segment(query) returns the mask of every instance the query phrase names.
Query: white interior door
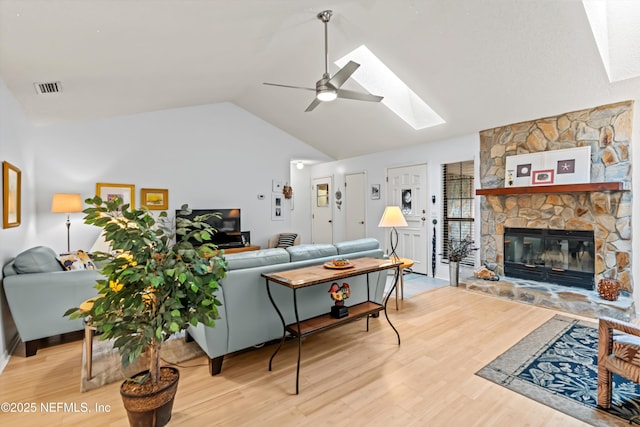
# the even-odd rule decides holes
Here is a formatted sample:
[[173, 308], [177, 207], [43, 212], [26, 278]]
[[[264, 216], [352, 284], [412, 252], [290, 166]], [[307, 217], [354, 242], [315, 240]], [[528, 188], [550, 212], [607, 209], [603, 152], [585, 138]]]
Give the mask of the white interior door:
[[428, 234], [427, 219], [429, 218], [427, 198], [427, 164], [387, 169], [387, 205], [400, 206], [408, 225], [407, 227], [397, 228], [399, 238], [396, 253], [401, 257], [414, 260], [413, 272], [428, 274], [428, 246], [427, 242]]
[[345, 174], [345, 196], [344, 201], [346, 221], [345, 225], [346, 229], [346, 240], [352, 240], [364, 238], [366, 233], [365, 222], [365, 205], [366, 201], [365, 180], [365, 173]]
[[333, 243], [333, 233], [332, 208], [333, 202], [331, 196], [333, 189], [333, 181], [332, 177], [312, 179], [312, 243]]

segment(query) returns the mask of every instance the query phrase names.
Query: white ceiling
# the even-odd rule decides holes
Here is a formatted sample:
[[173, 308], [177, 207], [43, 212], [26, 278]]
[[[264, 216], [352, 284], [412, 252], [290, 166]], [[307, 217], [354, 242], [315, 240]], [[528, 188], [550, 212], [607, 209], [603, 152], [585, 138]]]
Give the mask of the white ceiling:
[[[281, 0], [0, 0], [0, 75], [34, 124], [60, 123], [228, 101], [234, 103], [332, 157], [338, 159], [474, 133], [484, 129], [640, 97], [640, 78], [609, 83], [581, 0], [345, 0], [339, 1]], [[416, 132], [381, 104], [341, 99], [321, 105], [310, 113], [303, 112], [314, 96], [312, 92], [267, 86], [263, 82], [313, 87], [324, 70], [323, 26], [315, 14], [328, 8], [335, 12], [329, 26], [330, 73], [339, 69], [332, 62], [364, 43], [440, 115], [448, 123]], [[62, 81], [63, 95], [36, 95], [33, 82]], [[344, 88], [363, 90], [350, 80]]]

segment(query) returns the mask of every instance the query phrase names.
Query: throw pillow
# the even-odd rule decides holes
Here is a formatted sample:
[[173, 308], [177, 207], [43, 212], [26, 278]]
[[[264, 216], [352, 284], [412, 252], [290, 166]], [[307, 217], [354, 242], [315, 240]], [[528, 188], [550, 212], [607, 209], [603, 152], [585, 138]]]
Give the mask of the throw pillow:
[[95, 265], [88, 254], [81, 250], [80, 250], [66, 254], [63, 254], [58, 258], [60, 263], [65, 270], [95, 270], [96, 266]]
[[46, 273], [58, 271], [62, 271], [61, 267], [56, 257], [56, 253], [50, 247], [38, 246], [29, 249], [17, 255], [14, 261], [14, 269], [18, 274], [41, 273]]
[[297, 236], [297, 234], [293, 233], [283, 233], [278, 236], [280, 237], [279, 238], [278, 243], [276, 247], [279, 248], [285, 248], [290, 247], [294, 245], [294, 242]]

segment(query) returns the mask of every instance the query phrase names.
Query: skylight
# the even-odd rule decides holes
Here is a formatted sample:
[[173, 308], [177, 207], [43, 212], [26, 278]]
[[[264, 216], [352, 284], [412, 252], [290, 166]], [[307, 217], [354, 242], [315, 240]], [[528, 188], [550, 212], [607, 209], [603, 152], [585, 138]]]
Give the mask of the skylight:
[[640, 76], [640, 27], [638, 23], [640, 19], [640, 3], [636, 0], [582, 0], [583, 4], [604, 66], [610, 82], [620, 81]]
[[336, 66], [343, 67], [350, 59], [362, 66], [350, 77], [370, 93], [384, 97], [382, 103], [416, 130], [423, 129], [445, 123], [443, 119], [402, 81], [364, 45], [362, 45], [335, 62]]

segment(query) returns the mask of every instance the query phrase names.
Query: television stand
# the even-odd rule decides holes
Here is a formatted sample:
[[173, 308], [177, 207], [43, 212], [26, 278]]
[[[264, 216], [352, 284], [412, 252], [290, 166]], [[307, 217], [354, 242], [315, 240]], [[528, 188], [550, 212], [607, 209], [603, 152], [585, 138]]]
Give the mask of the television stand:
[[259, 246], [244, 246], [240, 247], [224, 248], [219, 248], [224, 251], [224, 254], [238, 253], [243, 252], [260, 250], [262, 248]]

